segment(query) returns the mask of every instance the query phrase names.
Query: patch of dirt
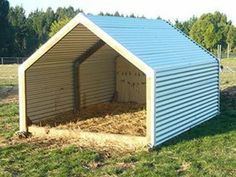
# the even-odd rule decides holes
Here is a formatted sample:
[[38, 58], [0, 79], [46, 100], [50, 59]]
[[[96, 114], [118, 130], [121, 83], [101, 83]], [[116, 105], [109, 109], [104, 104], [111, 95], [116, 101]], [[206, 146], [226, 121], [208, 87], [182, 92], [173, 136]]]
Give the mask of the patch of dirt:
[[138, 136], [146, 136], [146, 112], [145, 105], [142, 105], [134, 103], [105, 103], [103, 104], [93, 105], [86, 108], [81, 109], [80, 113], [74, 117], [68, 116], [61, 116], [54, 119], [49, 120], [39, 123], [39, 125], [44, 126], [55, 127], [59, 129], [80, 129], [84, 131], [95, 132], [111, 133], [118, 134], [124, 134]]
[[5, 87], [0, 87], [0, 104], [15, 103], [19, 102], [18, 101], [18, 87], [16, 86], [3, 86]]
[[190, 168], [191, 164], [190, 162], [185, 162], [185, 160], [177, 171], [178, 175], [180, 173], [182, 173], [186, 171]]
[[13, 145], [25, 143], [37, 146], [38, 148], [51, 149], [62, 149], [72, 145], [84, 149], [84, 148], [104, 154], [108, 157], [112, 154], [123, 154], [132, 153], [135, 151], [146, 150], [145, 148], [141, 149], [138, 149], [134, 147], [133, 148], [129, 147], [125, 147], [121, 145], [115, 144], [108, 144], [105, 146], [94, 142], [89, 144], [87, 141], [77, 139], [59, 138], [39, 137], [37, 137], [33, 136], [28, 138], [22, 139], [17, 136], [13, 136], [12, 138], [6, 141], [6, 145]]
[[4, 137], [0, 136], [0, 147], [3, 146], [7, 145], [8, 142]]

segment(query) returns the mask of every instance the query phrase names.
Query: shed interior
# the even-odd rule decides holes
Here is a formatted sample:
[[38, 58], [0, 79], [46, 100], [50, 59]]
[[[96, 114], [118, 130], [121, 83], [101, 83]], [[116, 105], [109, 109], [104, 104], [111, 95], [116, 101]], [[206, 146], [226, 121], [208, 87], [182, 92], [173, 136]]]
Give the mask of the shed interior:
[[[27, 115], [34, 125], [40, 126], [54, 127], [58, 129], [77, 129], [90, 132], [98, 132], [139, 136], [146, 136], [146, 75], [140, 70], [119, 54], [112, 48], [106, 44], [84, 27], [78, 24], [77, 31], [81, 30], [82, 35], [73, 36], [73, 31], [69, 34], [57, 44], [27, 71], [35, 76], [35, 78], [25, 77], [29, 82], [28, 88], [30, 92], [27, 96], [27, 104], [30, 109]], [[43, 103], [44, 98], [42, 98], [42, 103], [38, 101], [35, 108], [34, 97], [39, 95], [34, 95], [34, 90], [48, 96], [47, 101]], [[59, 48], [64, 41], [69, 50], [64, 49], [64, 53], [60, 56]], [[38, 80], [41, 81], [40, 85], [46, 84], [47, 87], [39, 89], [40, 86], [32, 83]], [[50, 111], [42, 114], [38, 113], [41, 111], [43, 106]], [[61, 62], [68, 61], [66, 70]], [[44, 67], [52, 70], [44, 74]], [[78, 51], [73, 60], [71, 56], [76, 50]], [[67, 43], [71, 37], [73, 45]], [[45, 107], [44, 103], [48, 103], [49, 107]], [[69, 85], [71, 80], [72, 86]], [[57, 63], [54, 59], [57, 58]], [[51, 111], [49, 109], [52, 105]], [[52, 94], [53, 96], [49, 99]]]
[[37, 125], [53, 127], [60, 129], [79, 129], [85, 131], [132, 135], [137, 136], [146, 136], [146, 75], [138, 69], [124, 58], [117, 54], [113, 49], [106, 45], [102, 48], [88, 58], [81, 64], [78, 65], [78, 83], [77, 92], [78, 100], [78, 108], [76, 112], [66, 112], [59, 114], [53, 118], [43, 120], [36, 123]]

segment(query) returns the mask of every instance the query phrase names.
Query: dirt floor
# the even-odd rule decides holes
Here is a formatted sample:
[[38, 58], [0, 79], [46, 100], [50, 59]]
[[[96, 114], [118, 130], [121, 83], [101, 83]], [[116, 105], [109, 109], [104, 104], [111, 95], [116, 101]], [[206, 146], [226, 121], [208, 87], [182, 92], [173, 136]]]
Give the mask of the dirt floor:
[[75, 117], [71, 118], [71, 116], [66, 116], [42, 122], [38, 125], [53, 127], [60, 129], [79, 129], [83, 131], [108, 133], [123, 134], [137, 136], [146, 136], [146, 112], [145, 105], [143, 105], [132, 103], [105, 103], [103, 104], [94, 105], [86, 108], [81, 109], [80, 113]]
[[16, 86], [7, 86], [1, 87], [0, 85], [0, 104], [2, 104], [13, 103], [18, 102], [18, 87]]

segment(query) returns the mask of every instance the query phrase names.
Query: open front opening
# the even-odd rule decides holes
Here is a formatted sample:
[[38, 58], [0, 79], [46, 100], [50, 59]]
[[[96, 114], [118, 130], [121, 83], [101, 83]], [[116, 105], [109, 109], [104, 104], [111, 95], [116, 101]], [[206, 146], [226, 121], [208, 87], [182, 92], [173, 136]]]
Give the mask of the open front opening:
[[67, 113], [58, 115], [55, 118], [42, 121], [38, 124], [57, 128], [58, 129], [75, 129], [88, 132], [105, 133], [138, 136], [146, 136], [146, 78], [145, 74], [120, 55], [107, 45], [105, 45], [78, 65], [78, 74], [77, 78], [78, 86], [77, 95], [79, 103], [79, 108], [76, 114]]

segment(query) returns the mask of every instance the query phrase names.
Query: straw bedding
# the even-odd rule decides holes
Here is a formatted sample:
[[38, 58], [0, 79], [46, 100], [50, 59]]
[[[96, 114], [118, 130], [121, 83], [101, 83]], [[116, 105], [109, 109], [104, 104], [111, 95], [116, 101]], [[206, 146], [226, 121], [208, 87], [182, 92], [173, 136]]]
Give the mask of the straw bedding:
[[42, 124], [46, 125], [52, 127], [52, 126], [59, 129], [79, 129], [83, 131], [108, 133], [123, 134], [137, 136], [145, 136], [146, 132], [146, 112], [145, 105], [142, 105], [134, 103], [105, 103], [96, 105], [89, 106], [80, 110], [80, 113], [75, 116], [62, 115], [53, 120], [47, 121]]

